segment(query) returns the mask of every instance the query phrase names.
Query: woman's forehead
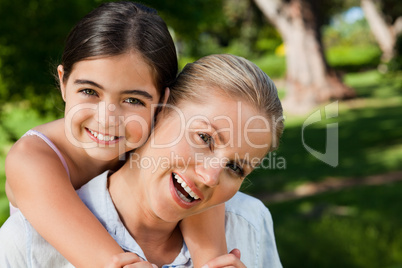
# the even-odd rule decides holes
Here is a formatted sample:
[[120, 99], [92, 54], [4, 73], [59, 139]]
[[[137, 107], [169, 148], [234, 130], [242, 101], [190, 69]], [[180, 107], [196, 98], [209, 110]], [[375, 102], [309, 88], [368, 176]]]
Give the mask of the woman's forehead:
[[271, 136], [272, 131], [272, 127], [267, 117], [249, 104], [238, 100], [215, 96], [208, 101], [201, 103], [196, 103], [189, 101], [182, 102], [178, 107], [174, 107], [171, 113], [178, 120], [175, 124], [181, 128], [191, 130], [203, 131], [217, 134], [218, 141], [222, 144], [229, 144], [233, 146], [246, 142], [247, 144], [254, 145], [263, 143], [265, 147], [269, 147], [266, 141], [261, 141], [261, 137]]

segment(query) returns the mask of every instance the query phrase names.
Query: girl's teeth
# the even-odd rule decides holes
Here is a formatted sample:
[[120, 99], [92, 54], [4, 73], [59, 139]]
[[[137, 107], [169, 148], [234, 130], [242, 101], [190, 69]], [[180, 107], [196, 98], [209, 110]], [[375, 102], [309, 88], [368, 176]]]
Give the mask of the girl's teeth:
[[112, 141], [116, 139], [118, 137], [114, 136], [104, 135], [91, 130], [89, 130], [92, 135], [96, 138], [101, 141]]

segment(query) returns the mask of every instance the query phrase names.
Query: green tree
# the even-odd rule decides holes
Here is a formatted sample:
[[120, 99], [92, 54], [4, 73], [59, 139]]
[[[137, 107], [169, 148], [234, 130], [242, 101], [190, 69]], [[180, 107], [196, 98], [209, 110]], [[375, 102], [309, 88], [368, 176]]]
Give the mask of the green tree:
[[382, 58], [385, 63], [389, 61], [397, 54], [396, 48], [398, 35], [402, 34], [402, 5], [400, 1], [390, 0], [361, 0], [361, 6], [364, 11], [367, 20], [370, 26], [370, 28], [378, 43], [383, 53]]
[[2, 0], [0, 4], [0, 15], [1, 19], [0, 30], [0, 57], [1, 75], [3, 86], [0, 94], [2, 102], [25, 99], [29, 99], [32, 105], [42, 112], [57, 111], [54, 105], [60, 105], [59, 93], [56, 89], [56, 84], [52, 74], [60, 59], [66, 35], [75, 23], [86, 13], [96, 5], [95, 1], [62, 1], [40, 0], [16, 0], [12, 1]]
[[329, 21], [330, 15], [335, 13], [343, 5], [336, 5], [340, 0], [325, 1], [313, 0], [254, 0], [265, 15], [273, 24], [277, 29], [281, 35], [286, 46], [287, 78], [287, 92], [284, 104], [288, 111], [299, 112], [303, 112], [307, 111], [316, 105], [334, 99], [339, 99], [354, 97], [354, 92], [349, 88], [344, 85], [332, 68], [328, 65], [324, 56], [320, 30], [322, 26]]

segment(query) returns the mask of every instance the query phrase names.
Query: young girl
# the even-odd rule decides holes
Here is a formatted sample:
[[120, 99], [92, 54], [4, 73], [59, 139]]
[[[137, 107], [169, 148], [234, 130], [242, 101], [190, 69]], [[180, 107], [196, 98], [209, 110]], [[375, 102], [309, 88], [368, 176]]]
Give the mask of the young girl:
[[[266, 74], [254, 64], [240, 57], [229, 55], [210, 55], [186, 66], [174, 84], [167, 104], [158, 115], [158, 121], [149, 140], [131, 155], [130, 159], [117, 171], [102, 173], [82, 187], [77, 192], [83, 201], [121, 246], [129, 252], [116, 256], [122, 264], [134, 264], [129, 267], [152, 267], [151, 263], [164, 267], [193, 267], [192, 258], [183, 242], [182, 232], [178, 227], [180, 221], [198, 213], [202, 213], [225, 201], [226, 232], [229, 249], [241, 248], [241, 261], [237, 251], [217, 257], [208, 263], [208, 267], [263, 267], [282, 268], [275, 243], [272, 219], [268, 210], [262, 202], [238, 191], [244, 180], [263, 159], [267, 152], [276, 149], [283, 130], [282, 109], [275, 86]], [[19, 213], [9, 218], [0, 231], [0, 266], [4, 268], [24, 267], [40, 258], [42, 267], [70, 267], [67, 261], [34, 231]], [[164, 160], [154, 165], [140, 164], [144, 159], [151, 161]], [[26, 254], [32, 248], [40, 249]], [[207, 234], [200, 228], [199, 233]]]
[[[61, 64], [57, 68], [62, 96], [66, 104], [64, 118], [37, 127], [27, 132], [11, 149], [6, 160], [6, 192], [12, 206], [18, 207], [27, 219], [41, 235], [76, 267], [101, 267], [110, 262], [112, 256], [124, 252], [82, 202], [75, 191], [95, 176], [108, 169], [116, 170], [124, 161], [119, 161], [119, 156], [142, 145], [147, 139], [150, 131], [153, 115], [159, 103], [165, 102], [169, 94], [169, 87], [176, 77], [177, 69], [177, 60], [174, 44], [164, 22], [153, 10], [131, 2], [116, 2], [102, 5], [83, 18], [69, 34]], [[214, 211], [182, 222], [184, 237], [195, 260], [196, 266], [200, 266], [209, 260], [226, 252], [223, 209], [219, 207]], [[199, 232], [200, 228], [192, 228], [197, 224], [207, 229], [212, 229], [216, 232]], [[209, 250], [200, 251], [204, 247]], [[222, 214], [216, 218], [216, 213]]]

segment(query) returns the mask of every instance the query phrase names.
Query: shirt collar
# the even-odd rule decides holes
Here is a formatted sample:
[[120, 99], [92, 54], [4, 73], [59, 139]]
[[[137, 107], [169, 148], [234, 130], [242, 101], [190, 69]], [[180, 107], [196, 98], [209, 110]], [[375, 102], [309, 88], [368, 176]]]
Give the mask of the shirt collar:
[[[132, 252], [136, 254], [145, 261], [146, 259], [144, 253], [138, 244], [130, 234], [120, 219], [116, 210], [109, 192], [107, 188], [107, 180], [111, 173], [112, 172], [106, 171], [92, 180], [77, 191], [82, 200], [100, 221], [107, 230], [123, 249], [127, 252]], [[171, 264], [162, 267], [174, 267], [187, 266], [192, 263], [189, 251], [184, 241], [183, 242], [183, 246], [179, 254]]]

